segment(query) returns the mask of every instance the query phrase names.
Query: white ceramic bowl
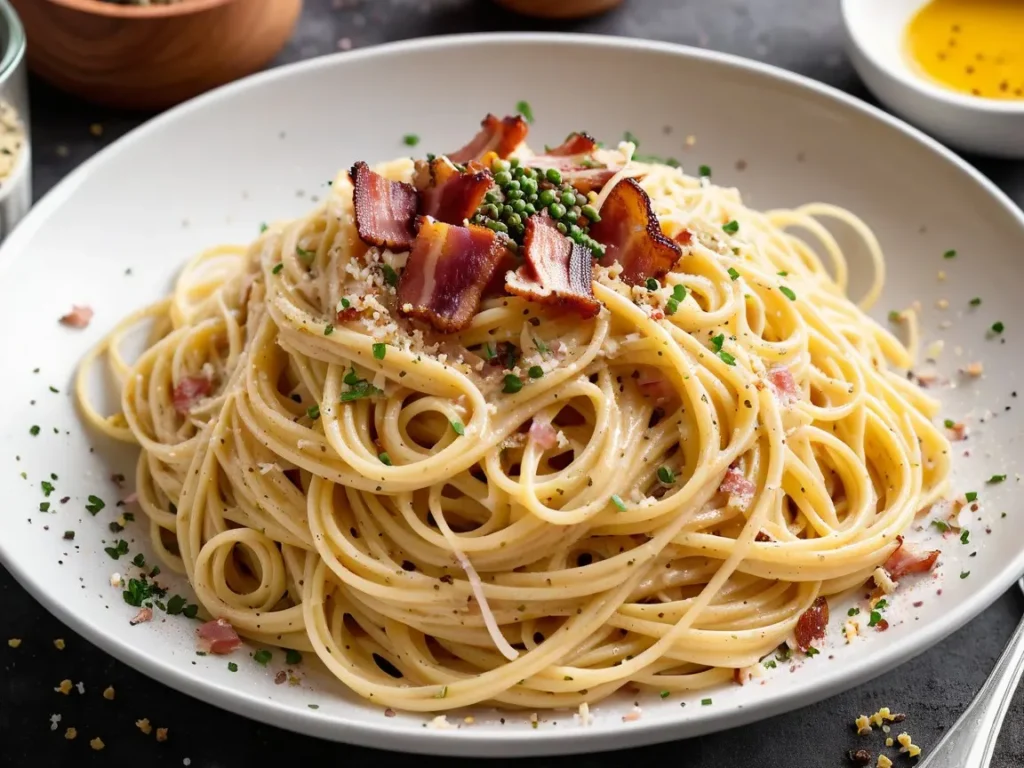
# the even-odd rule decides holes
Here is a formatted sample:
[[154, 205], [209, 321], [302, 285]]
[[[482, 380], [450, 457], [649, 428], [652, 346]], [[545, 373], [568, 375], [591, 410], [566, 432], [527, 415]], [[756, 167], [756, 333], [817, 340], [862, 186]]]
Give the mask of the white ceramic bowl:
[[842, 13], [850, 56], [856, 69], [868, 87], [887, 107], [946, 143], [959, 149], [987, 155], [1010, 158], [1024, 158], [1024, 101], [1005, 101], [967, 96], [933, 83], [915, 72], [904, 50], [904, 35], [908, 22], [928, 0], [842, 0]]

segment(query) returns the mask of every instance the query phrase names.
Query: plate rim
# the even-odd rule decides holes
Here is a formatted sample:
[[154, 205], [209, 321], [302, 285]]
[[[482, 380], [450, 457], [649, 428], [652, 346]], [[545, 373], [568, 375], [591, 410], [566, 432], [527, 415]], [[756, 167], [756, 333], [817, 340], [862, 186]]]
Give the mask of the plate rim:
[[[622, 726], [499, 732], [468, 729], [408, 731], [392, 729], [383, 718], [380, 724], [342, 722], [319, 711], [304, 711], [187, 673], [189, 668], [147, 655], [141, 649], [108, 636], [88, 618], [80, 618], [30, 577], [0, 536], [0, 561], [25, 590], [54, 616], [109, 655], [166, 686], [246, 718], [327, 740], [408, 753], [450, 756], [540, 756], [588, 753], [677, 740], [681, 719], [662, 722], [643, 720]], [[732, 54], [674, 43], [598, 34], [530, 32], [499, 32], [443, 35], [390, 42], [355, 51], [334, 53], [279, 66], [226, 84], [180, 104], [139, 125], [91, 157], [58, 182], [33, 207], [0, 248], [0, 271], [4, 270], [65, 200], [104, 162], [166, 124], [239, 92], [302, 73], [345, 65], [341, 62], [398, 56], [432, 50], [482, 45], [557, 44], [569, 46], [644, 51], [717, 64], [747, 74], [781, 81], [881, 123], [923, 146], [972, 180], [1024, 230], [1024, 213], [1010, 197], [959, 155], [902, 120], [858, 98], [809, 77], [769, 64]], [[915, 634], [912, 642], [883, 647], [848, 664], [839, 679], [820, 682], [804, 690], [790, 691], [727, 711], [686, 711], [686, 739], [743, 725], [803, 707], [865, 683], [925, 651], [972, 620], [1011, 587], [1024, 570], [1024, 548], [987, 585]]]

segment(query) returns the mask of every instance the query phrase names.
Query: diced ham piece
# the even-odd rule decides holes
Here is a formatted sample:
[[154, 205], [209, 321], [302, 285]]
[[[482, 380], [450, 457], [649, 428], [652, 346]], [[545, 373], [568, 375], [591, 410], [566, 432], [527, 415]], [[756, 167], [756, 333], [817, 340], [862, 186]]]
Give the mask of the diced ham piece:
[[630, 285], [642, 285], [649, 277], [660, 278], [670, 270], [682, 255], [680, 246], [665, 236], [653, 211], [650, 199], [635, 179], [626, 178], [614, 186], [600, 210], [601, 220], [590, 225], [589, 235], [607, 248], [601, 264], [607, 266], [618, 263], [623, 267], [619, 278]]
[[823, 638], [829, 621], [829, 608], [826, 598], [819, 596], [812, 604], [799, 618], [795, 628], [795, 639], [800, 650], [806, 652], [815, 640]]
[[585, 132], [574, 132], [569, 135], [561, 145], [546, 150], [545, 155], [550, 156], [571, 156], [583, 154], [589, 154], [598, 148], [598, 144], [596, 140]]
[[72, 311], [60, 318], [60, 323], [67, 326], [80, 329], [87, 327], [94, 315], [94, 311], [90, 307], [86, 306], [73, 305]]
[[489, 152], [493, 151], [501, 158], [507, 158], [525, 139], [528, 132], [528, 124], [520, 115], [511, 116], [500, 119], [489, 113], [481, 123], [482, 128], [472, 140], [462, 148], [448, 155], [449, 159], [455, 163], [464, 164], [480, 159]]
[[228, 654], [241, 647], [242, 642], [236, 631], [229, 622], [222, 618], [205, 622], [197, 630], [199, 647], [207, 653], [220, 654]]
[[524, 240], [524, 264], [515, 272], [506, 274], [506, 288], [510, 292], [532, 301], [562, 306], [586, 318], [594, 317], [599, 311], [601, 305], [593, 295], [592, 282], [592, 252], [558, 231], [553, 220], [546, 215], [527, 218]]
[[676, 397], [677, 393], [670, 380], [664, 376], [649, 369], [641, 370], [637, 381], [642, 396], [653, 399], [658, 405], [667, 402]]
[[459, 172], [444, 158], [437, 158], [430, 163], [431, 171], [431, 181], [421, 192], [421, 213], [448, 224], [460, 224], [472, 217], [477, 209], [483, 202], [486, 194], [493, 184], [493, 179], [490, 173], [484, 170], [473, 172]]
[[129, 622], [132, 626], [151, 621], [153, 614], [152, 609], [144, 606]]
[[756, 489], [755, 484], [749, 480], [736, 468], [730, 467], [726, 473], [718, 491], [729, 494], [729, 505], [745, 510], [753, 499]]
[[419, 230], [398, 287], [399, 310], [405, 314], [425, 320], [438, 330], [444, 332], [458, 331], [469, 325], [478, 309], [483, 291], [490, 281], [506, 250], [503, 241], [490, 229], [472, 225], [463, 227], [443, 223], [424, 216], [420, 221]]
[[534, 420], [531, 425], [529, 431], [529, 438], [543, 450], [551, 450], [557, 446], [557, 432], [551, 423]]
[[179, 381], [174, 388], [172, 397], [175, 410], [180, 414], [187, 415], [196, 403], [212, 391], [212, 381], [206, 377], [194, 376], [186, 376]]
[[788, 367], [778, 366], [770, 369], [767, 373], [767, 379], [775, 396], [783, 407], [787, 407], [800, 399], [801, 392], [799, 387]]
[[414, 224], [418, 203], [417, 189], [407, 183], [391, 181], [371, 171], [365, 162], [357, 162], [350, 171], [354, 187], [354, 208], [358, 234], [365, 243], [398, 251], [408, 250], [414, 238]]
[[893, 580], [898, 580], [906, 574], [926, 573], [932, 570], [940, 554], [939, 550], [920, 551], [912, 548], [904, 543], [903, 537], [898, 537], [899, 545], [885, 563], [883, 567]]

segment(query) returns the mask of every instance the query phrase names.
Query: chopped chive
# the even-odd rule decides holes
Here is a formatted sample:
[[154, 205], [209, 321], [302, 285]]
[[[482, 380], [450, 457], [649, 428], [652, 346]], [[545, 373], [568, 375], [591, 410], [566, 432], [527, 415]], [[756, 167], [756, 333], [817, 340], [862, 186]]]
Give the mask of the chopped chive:
[[237, 663], [233, 662], [228, 662], [227, 667], [230, 672], [236, 672], [238, 671], [238, 667]]
[[1003, 322], [998, 321], [991, 326], [991, 331], [995, 334], [1001, 334], [1005, 329]]
[[719, 334], [711, 338], [714, 351], [717, 352], [721, 350], [724, 342], [725, 337], [724, 334]]
[[933, 520], [931, 523], [940, 533], [944, 533], [948, 532], [952, 528], [949, 524], [942, 520]]
[[990, 484], [995, 484], [1000, 483], [1006, 480], [1007, 475], [1003, 474], [1001, 475], [995, 475], [991, 476], [987, 482]]
[[763, 662], [763, 667], [773, 669], [777, 668], [777, 662], [773, 659], [769, 659]]
[[139, 553], [133, 558], [132, 562], [136, 567], [143, 568], [146, 566], [145, 557], [143, 553]]
[[378, 458], [381, 463], [387, 466], [392, 466], [392, 461], [388, 453], [386, 451], [378, 454]]
[[710, 698], [705, 698], [701, 700], [701, 705], [704, 706], [708, 706], [712, 705], [712, 699]]
[[544, 371], [542, 367], [538, 365], [533, 365], [528, 370], [528, 375], [533, 379], [541, 379], [544, 375]]
[[712, 174], [711, 168], [706, 165], [701, 165], [698, 170], [699, 176], [704, 177], [710, 178]]
[[44, 512], [48, 512], [50, 508], [50, 502], [43, 501], [45, 502], [40, 502], [39, 507], [39, 511]]
[[513, 394], [518, 392], [522, 389], [523, 385], [522, 381], [515, 375], [510, 373], [504, 377], [504, 383], [503, 392], [509, 394]]
[[969, 302], [970, 306], [980, 306], [983, 300], [979, 297], [973, 297]]
[[382, 360], [386, 357], [387, 343], [374, 343], [372, 346], [372, 353], [374, 358], [378, 360]]
[[541, 339], [537, 337], [534, 337], [534, 343], [536, 348], [541, 355], [545, 357], [550, 354], [550, 349], [546, 343]]
[[970, 571], [963, 571], [959, 574], [960, 579], [965, 579], [970, 576]]
[[659, 693], [660, 698], [664, 699], [669, 697], [670, 696], [670, 692], [668, 690], [664, 690]]
[[945, 419], [943, 423], [944, 423], [944, 427], [948, 429], [953, 429], [955, 426], [955, 422], [951, 419]]
[[278, 274], [282, 271], [284, 267], [283, 263], [277, 263], [272, 269], [272, 274]]
[[320, 410], [318, 405], [314, 404], [307, 409], [307, 414], [310, 419], [315, 421], [319, 418], [320, 414]]
[[75, 540], [75, 530], [66, 530], [63, 535], [63, 539], [68, 540]]
[[972, 491], [965, 493], [965, 498], [968, 503], [973, 503], [977, 500], [978, 496], [977, 492]]
[[732, 366], [736, 366], [736, 360], [734, 356], [724, 350], [720, 350], [717, 354], [720, 359], [728, 365]]
[[736, 220], [732, 220], [722, 226], [723, 231], [730, 235], [738, 233], [739, 228], [739, 224]]
[[485, 357], [488, 360], [494, 359], [497, 355], [495, 348], [490, 342], [485, 342], [483, 349]]
[[167, 603], [166, 612], [170, 615], [176, 615], [181, 614], [186, 605], [186, 600], [183, 596], [176, 594], [169, 599]]
[[265, 232], [268, 228], [268, 226], [265, 222], [261, 222], [259, 226], [259, 230], [261, 234]]
[[463, 424], [458, 421], [451, 421], [450, 424], [454, 432], [462, 437], [465, 433], [465, 428]]
[[794, 301], [796, 300], [796, 295], [791, 289], [786, 286], [780, 286], [780, 290], [789, 300]]
[[333, 324], [327, 324], [324, 329], [324, 336], [330, 336], [334, 332], [334, 328]]
[[413, 147], [418, 145], [420, 141], [420, 137], [415, 134], [407, 134], [403, 136], [403, 143], [408, 146]]
[[685, 286], [681, 284], [678, 284], [673, 287], [672, 296], [673, 299], [678, 302], [682, 302], [686, 298], [687, 290]]
[[848, 617], [852, 617], [860, 614], [860, 609], [856, 607], [855, 607], [848, 609]]
[[287, 664], [292, 666], [300, 664], [302, 661], [302, 654], [298, 651], [294, 649], [287, 649], [285, 659]]
[[732, 281], [737, 280], [740, 276], [740, 274], [735, 268], [731, 267], [728, 269], [728, 273]]
[[389, 286], [394, 287], [398, 286], [399, 278], [395, 270], [389, 264], [382, 264], [382, 271], [385, 281]]
[[528, 123], [534, 123], [534, 117], [531, 106], [526, 100], [519, 100], [516, 105], [516, 111], [524, 117]]
[[612, 502], [616, 507], [619, 511], [623, 512], [627, 511], [627, 506], [618, 495], [614, 494], [610, 497]]
[[266, 666], [272, 660], [272, 653], [265, 649], [258, 649], [253, 655], [253, 660], [260, 665]]
[[951, 249], [946, 251], [942, 256], [946, 259], [954, 259], [957, 255], [957, 250]]
[[808, 646], [806, 653], [807, 657], [812, 657], [819, 654], [821, 652], [812, 646]]
[[969, 543], [970, 534], [968, 529], [964, 529], [961, 533], [960, 538], [961, 544], [966, 545]]
[[307, 250], [297, 245], [296, 246], [296, 252], [299, 257], [307, 264], [311, 262], [315, 258], [316, 254], [316, 250]]
[[[41, 481], [41, 488], [45, 496], [48, 497], [54, 490], [54, 486], [49, 481]], [[102, 501], [101, 503], [101, 509], [102, 507]]]
[[875, 609], [878, 611], [881, 611], [888, 607], [887, 599], [879, 599], [875, 605]]
[[784, 270], [776, 272], [778, 273], [776, 274], [784, 277], [789, 275], [788, 271]]
[[666, 303], [665, 313], [668, 315], [674, 315], [678, 310], [678, 301], [674, 298], [670, 298]]
[[95, 515], [107, 505], [99, 498], [91, 494], [88, 498], [88, 503], [85, 508], [93, 515]]
[[880, 612], [876, 611], [871, 611], [870, 618], [868, 624], [869, 627], [875, 627], [882, 619]]
[[30, 429], [29, 431], [32, 436], [38, 436], [40, 432], [40, 427], [37, 425], [33, 425]]
[[657, 471], [657, 476], [660, 482], [667, 485], [674, 484], [676, 478], [674, 472], [666, 466], [661, 466]]

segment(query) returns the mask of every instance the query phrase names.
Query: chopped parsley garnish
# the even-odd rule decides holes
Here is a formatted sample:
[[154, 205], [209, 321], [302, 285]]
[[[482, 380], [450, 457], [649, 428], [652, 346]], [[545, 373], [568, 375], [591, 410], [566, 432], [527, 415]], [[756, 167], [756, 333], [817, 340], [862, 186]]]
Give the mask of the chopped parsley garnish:
[[33, 425], [30, 429], [29, 431], [32, 436], [38, 436], [40, 432], [40, 427], [37, 425]]
[[1001, 334], [1005, 329], [1003, 322], [997, 320], [991, 327], [991, 331], [995, 334]]
[[706, 165], [700, 165], [698, 169], [699, 176], [704, 177], [711, 177], [712, 171], [710, 167]]
[[791, 289], [786, 286], [780, 286], [780, 290], [789, 300], [794, 301], [796, 300], [796, 295]]
[[541, 339], [537, 337], [534, 337], [534, 344], [537, 350], [541, 355], [545, 357], [550, 354], [550, 349], [546, 343]]
[[728, 365], [732, 366], [736, 366], [736, 361], [734, 356], [727, 352], [723, 350], [718, 350], [717, 355], [722, 361]]
[[[45, 480], [41, 482], [41, 488], [45, 496], [48, 497], [55, 489], [52, 483]], [[102, 509], [102, 502], [100, 507]], [[91, 499], [94, 497], [90, 497], [90, 501]]]
[[339, 303], [342, 309], [347, 309], [351, 307], [351, 303], [348, 298], [342, 297]]
[[647, 290], [652, 292], [658, 290], [660, 287], [660, 285], [656, 279], [652, 277], [648, 277], [645, 282], [645, 286]]
[[315, 704], [307, 704], [307, 707], [313, 710], [315, 710], [319, 709], [319, 705]]
[[933, 520], [931, 523], [940, 533], [944, 533], [948, 532], [952, 528], [949, 524], [942, 520]]
[[286, 649], [286, 653], [285, 660], [288, 665], [299, 665], [302, 661], [302, 654], [298, 651], [294, 649]]
[[123, 598], [126, 603], [135, 607], [141, 607], [143, 603], [153, 597], [153, 590], [151, 585], [147, 582], [144, 575], [142, 579], [137, 579], [133, 578], [129, 580], [127, 590], [123, 591]]
[[528, 375], [533, 379], [541, 379], [544, 375], [544, 371], [542, 367], [538, 365], [533, 365], [528, 370]]
[[660, 698], [664, 699], [669, 697], [670, 695], [670, 691], [666, 690], [664, 690], [659, 693]]
[[784, 277], [789, 275], [788, 271], [784, 270], [776, 272], [778, 273], [776, 274]]
[[658, 468], [657, 472], [657, 476], [660, 482], [667, 485], [674, 484], [676, 479], [675, 474], [672, 470], [665, 466], [663, 466]]
[[523, 385], [522, 381], [515, 375], [510, 373], [505, 375], [504, 380], [503, 392], [509, 394], [513, 394], [518, 392], [522, 389]]
[[516, 111], [523, 116], [528, 123], [534, 123], [534, 117], [531, 106], [526, 100], [519, 100], [516, 105]]
[[969, 530], [965, 529], [961, 532], [960, 538], [961, 544], [966, 545], [969, 543]]
[[1008, 475], [1003, 474], [1001, 475], [993, 475], [988, 479], [987, 483], [991, 484], [995, 484], [1000, 483], [1005, 481]]
[[962, 571], [960, 574], [960, 579], [965, 579], [970, 576], [970, 571]]
[[735, 268], [731, 267], [728, 269], [728, 273], [732, 281], [737, 280], [740, 276], [740, 274]]
[[485, 359], [490, 360], [498, 356], [494, 347], [490, 342], [486, 342], [483, 346], [483, 350]]
[[318, 405], [311, 405], [307, 410], [307, 414], [310, 419], [315, 421], [319, 418], [320, 414], [320, 410]]
[[848, 609], [848, 615], [849, 617], [853, 617], [860, 614], [860, 609], [856, 607], [855, 607]]
[[334, 332], [334, 328], [333, 324], [327, 324], [324, 329], [324, 336], [330, 336]]
[[374, 343], [372, 346], [372, 353], [374, 358], [378, 360], [382, 360], [385, 358], [387, 349], [387, 343]]
[[766, 668], [773, 669], [777, 668], [777, 662], [773, 659], [769, 659], [763, 662], [763, 666]]
[[972, 491], [965, 493], [965, 498], [968, 503], [973, 503], [977, 500], [978, 496], [977, 492]]
[[259, 226], [259, 231], [261, 234], [265, 232], [268, 228], [268, 226], [265, 222], [261, 222]]
[[970, 306], [980, 306], [983, 300], [979, 297], [973, 297], [969, 302]]
[[407, 134], [403, 136], [403, 143], [407, 146], [413, 147], [418, 145], [420, 141], [420, 137], [415, 134]]
[[675, 314], [678, 309], [678, 304], [684, 300], [687, 294], [687, 290], [685, 286], [681, 284], [678, 284], [673, 287], [672, 296], [666, 301], [666, 313], [669, 315]]
[[160, 574], [161, 570], [159, 566], [154, 565], [152, 569], [150, 570], [149, 575], [150, 578], [153, 578]]
[[394, 269], [388, 264], [382, 264], [382, 271], [385, 281], [389, 286], [394, 287], [398, 286], [399, 279], [398, 275]]
[[307, 250], [297, 245], [296, 246], [296, 252], [300, 259], [306, 263], [310, 263], [315, 258], [316, 254], [316, 250]]
[[272, 653], [265, 649], [258, 649], [253, 655], [253, 660], [260, 665], [266, 666], [272, 660]]
[[392, 461], [389, 455], [386, 451], [383, 451], [378, 454], [378, 458], [380, 462], [386, 466], [392, 466]]
[[957, 250], [951, 249], [946, 251], [942, 256], [946, 259], [954, 259], [957, 255]]
[[812, 646], [808, 646], [806, 650], [806, 654], [809, 658], [819, 654], [821, 652]]
[[114, 547], [107, 547], [103, 550], [113, 559], [116, 560], [128, 553], [128, 543], [121, 538]]
[[731, 220], [722, 226], [723, 231], [728, 234], [732, 235], [737, 233], [739, 229], [739, 223], [735, 220]]
[[893, 310], [888, 313], [888, 320], [892, 323], [897, 323], [901, 322], [902, 316], [902, 312], [895, 310]]
[[144, 568], [146, 566], [145, 555], [142, 553], [138, 553], [133, 559], [132, 561], [135, 566], [140, 568]]
[[189, 604], [183, 609], [182, 614], [187, 618], [192, 619], [196, 617], [198, 613], [198, 605], [194, 604]]
[[49, 386], [49, 390], [53, 393], [59, 393], [59, 390], [53, 386], [51, 386], [53, 385]]
[[953, 429], [955, 426], [955, 422], [951, 419], [945, 419], [943, 423], [944, 423], [944, 427], [948, 429]]
[[869, 627], [875, 627], [882, 619], [881, 614], [877, 611], [871, 611], [870, 618], [868, 624]]
[[238, 671], [238, 667], [237, 663], [233, 662], [228, 662], [227, 667], [230, 672], [236, 672]]
[[888, 607], [887, 600], [883, 599], [878, 600], [874, 607], [876, 611], [881, 611]]
[[166, 612], [170, 615], [176, 615], [181, 614], [186, 605], [186, 598], [180, 595], [176, 594], [169, 599], [167, 603], [167, 608]]
[[619, 496], [614, 494], [610, 497], [611, 501], [614, 505], [619, 511], [623, 512], [627, 511], [627, 506]]
[[63, 539], [68, 540], [75, 540], [75, 531], [71, 530], [66, 530], [63, 535]]
[[341, 402], [349, 402], [360, 399], [375, 397], [383, 394], [383, 391], [364, 379], [359, 378], [353, 366], [344, 377], [344, 383], [350, 387], [350, 389], [342, 393], [340, 399]]
[[44, 512], [48, 512], [50, 508], [50, 503], [45, 501], [44, 502], [40, 502], [39, 511]]
[[708, 706], [712, 705], [712, 699], [710, 698], [705, 698], [701, 700], [701, 705], [704, 706]]
[[465, 433], [465, 429], [464, 425], [460, 422], [456, 421], [451, 421], [450, 424], [454, 432], [462, 437]]
[[282, 271], [284, 267], [283, 263], [277, 263], [272, 269], [272, 274], [278, 274]]

